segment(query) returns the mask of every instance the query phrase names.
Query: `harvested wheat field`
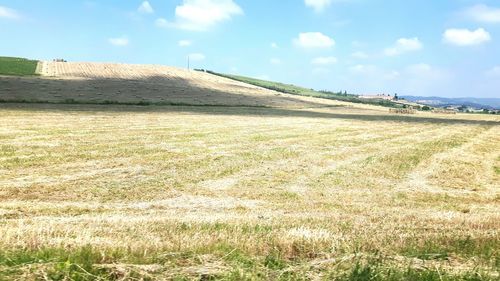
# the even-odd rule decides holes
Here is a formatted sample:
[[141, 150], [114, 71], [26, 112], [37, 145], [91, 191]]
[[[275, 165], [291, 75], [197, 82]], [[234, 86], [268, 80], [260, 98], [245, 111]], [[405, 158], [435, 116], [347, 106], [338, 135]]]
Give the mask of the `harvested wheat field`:
[[44, 62], [40, 62], [37, 69], [40, 77], [22, 77], [0, 76], [0, 101], [6, 102], [55, 103], [104, 104], [161, 105], [213, 105], [236, 106], [272, 107], [292, 107], [296, 108], [325, 106], [338, 104], [332, 101], [315, 99], [280, 93], [202, 72], [186, 70], [165, 66], [106, 63], [45, 62]]
[[[339, 103], [336, 107], [291, 109], [285, 108], [165, 106], [2, 104], [0, 108], [0, 280], [7, 280], [291, 280], [498, 280], [500, 238], [500, 120], [497, 116], [463, 114], [399, 116], [375, 107], [345, 106]], [[70, 70], [56, 68], [56, 75], [73, 76]], [[160, 87], [153, 78], [150, 87]], [[86, 72], [83, 64], [77, 77]], [[234, 93], [236, 103], [241, 95]]]

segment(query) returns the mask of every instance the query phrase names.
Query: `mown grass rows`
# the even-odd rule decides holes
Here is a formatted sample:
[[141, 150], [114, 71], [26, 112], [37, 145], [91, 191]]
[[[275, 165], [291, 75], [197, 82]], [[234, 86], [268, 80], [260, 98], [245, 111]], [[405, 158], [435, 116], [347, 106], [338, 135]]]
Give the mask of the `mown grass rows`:
[[[0, 182], [0, 233], [0, 280], [17, 277], [86, 280], [132, 278], [224, 279], [228, 280], [261, 279], [305, 280], [315, 278], [349, 280], [495, 280], [495, 269], [499, 267], [498, 204], [492, 184], [498, 159], [496, 142], [488, 142], [497, 133], [498, 127], [481, 125], [375, 120], [336, 119], [286, 116], [267, 116], [263, 114], [244, 114], [237, 109], [226, 115], [199, 113], [196, 109], [146, 112], [88, 111], [40, 110], [36, 107], [32, 110], [0, 111], [3, 124], [0, 128]], [[482, 157], [481, 165], [474, 165], [478, 188], [465, 192], [451, 184], [446, 186], [433, 179], [435, 168], [447, 169], [447, 163], [462, 155]], [[416, 191], [408, 176], [415, 172], [429, 188]]]

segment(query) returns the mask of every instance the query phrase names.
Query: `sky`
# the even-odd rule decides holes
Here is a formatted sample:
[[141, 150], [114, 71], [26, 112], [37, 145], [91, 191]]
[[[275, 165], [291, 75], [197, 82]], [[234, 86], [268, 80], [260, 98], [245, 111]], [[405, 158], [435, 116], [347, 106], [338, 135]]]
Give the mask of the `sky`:
[[63, 58], [70, 61], [110, 62], [171, 65], [185, 68], [189, 56], [192, 67], [294, 84], [320, 90], [345, 91], [355, 94], [390, 94], [453, 97], [500, 97], [500, 0], [404, 0], [140, 0], [0, 0], [0, 56], [15, 56], [44, 60]]

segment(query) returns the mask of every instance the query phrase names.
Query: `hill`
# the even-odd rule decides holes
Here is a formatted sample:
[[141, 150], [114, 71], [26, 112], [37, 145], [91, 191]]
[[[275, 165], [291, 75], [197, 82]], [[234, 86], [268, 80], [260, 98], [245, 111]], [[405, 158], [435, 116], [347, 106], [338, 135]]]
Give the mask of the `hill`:
[[434, 97], [412, 96], [401, 96], [408, 100], [432, 106], [440, 107], [453, 106], [465, 106], [477, 108], [492, 109], [496, 110], [500, 109], [500, 98], [472, 98], [468, 97], [464, 98], [452, 98]]
[[139, 65], [108, 63], [48, 62], [40, 62], [38, 66], [40, 77], [20, 77], [0, 76], [0, 100], [4, 102], [84, 103], [89, 104], [186, 105], [211, 105], [273, 107], [319, 107], [340, 105], [340, 103], [328, 100], [282, 93], [207, 73], [186, 70], [173, 67], [154, 65]]

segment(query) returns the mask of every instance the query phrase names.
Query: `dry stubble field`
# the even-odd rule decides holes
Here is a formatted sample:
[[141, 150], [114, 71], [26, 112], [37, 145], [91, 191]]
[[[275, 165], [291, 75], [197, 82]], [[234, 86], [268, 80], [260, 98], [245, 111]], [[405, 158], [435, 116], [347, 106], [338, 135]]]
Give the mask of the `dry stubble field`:
[[311, 107], [326, 106], [335, 102], [307, 97], [280, 93], [233, 80], [197, 71], [190, 71], [173, 67], [156, 65], [142, 65], [107, 63], [47, 62], [39, 62], [38, 69], [39, 77], [30, 76], [26, 77], [0, 76], [0, 102], [88, 104], [169, 105], [204, 105], [265, 107], [292, 107], [299, 108], [305, 105]]
[[365, 108], [281, 109], [233, 107], [167, 107], [40, 105], [2, 104], [0, 110], [0, 280], [97, 280], [241, 279], [416, 280], [498, 280], [500, 213], [500, 120], [496, 116], [474, 115], [441, 116], [437, 115], [399, 116]]

